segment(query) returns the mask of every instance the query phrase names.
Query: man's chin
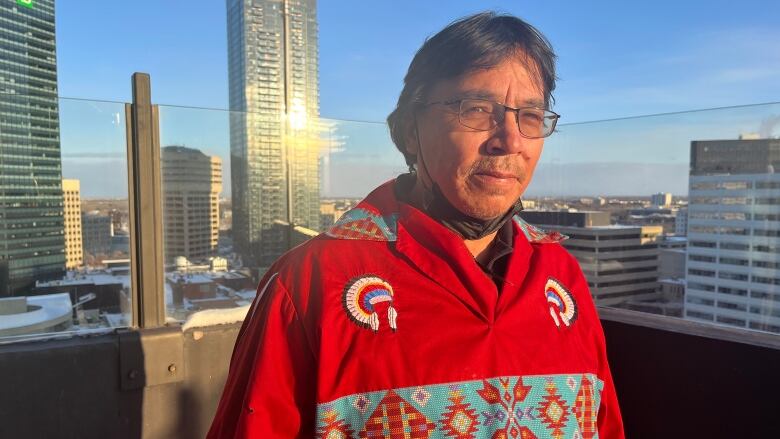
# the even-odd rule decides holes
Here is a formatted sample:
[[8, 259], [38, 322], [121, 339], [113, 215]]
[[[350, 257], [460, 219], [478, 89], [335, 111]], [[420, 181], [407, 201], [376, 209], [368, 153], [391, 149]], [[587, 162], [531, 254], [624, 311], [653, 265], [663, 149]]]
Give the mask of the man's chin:
[[504, 215], [512, 206], [511, 204], [506, 206], [501, 205], [499, 206], [487, 206], [484, 204], [480, 205], [474, 205], [464, 206], [464, 208], [459, 210], [467, 215], [473, 218], [486, 221], [494, 219]]

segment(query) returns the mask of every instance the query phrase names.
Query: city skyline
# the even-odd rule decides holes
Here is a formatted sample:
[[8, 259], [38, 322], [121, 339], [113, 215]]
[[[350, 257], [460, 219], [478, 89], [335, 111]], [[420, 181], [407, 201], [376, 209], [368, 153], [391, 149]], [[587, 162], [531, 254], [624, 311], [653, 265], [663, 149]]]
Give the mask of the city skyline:
[[[742, 134], [766, 132], [778, 135], [775, 114], [780, 114], [780, 104], [772, 104], [711, 110], [583, 124], [564, 124], [546, 142], [534, 179], [528, 189], [527, 196], [648, 196], [657, 192], [670, 192], [677, 196], [685, 196], [688, 189], [689, 145], [692, 140], [735, 140]], [[82, 196], [86, 198], [120, 198], [127, 195], [123, 105], [113, 104], [88, 102], [61, 100], [63, 176], [82, 179]], [[330, 155], [330, 172], [322, 171], [333, 180], [322, 183], [322, 197], [362, 197], [373, 187], [406, 170], [403, 158], [391, 142], [385, 124], [342, 121], [320, 118], [321, 123], [332, 128], [322, 134], [323, 141], [334, 153]], [[165, 106], [160, 106], [160, 145], [181, 145], [198, 149], [209, 155], [219, 156], [226, 163], [230, 163], [229, 140], [229, 112]], [[93, 137], [81, 135], [73, 124], [93, 127]], [[230, 198], [229, 185], [225, 183], [221, 197]], [[231, 181], [230, 167], [225, 165], [224, 180]]]
[[[777, 31], [763, 15], [731, 10], [728, 15], [714, 7], [702, 11], [694, 5], [675, 5], [679, 14], [669, 17], [657, 8], [635, 7], [620, 14], [603, 5], [582, 10], [580, 5], [553, 11], [524, 8], [512, 2], [495, 2], [483, 6], [523, 16], [546, 33], [559, 53], [559, 77], [556, 110], [564, 115], [557, 133], [549, 138], [528, 195], [642, 195], [664, 190], [681, 196], [687, 192], [687, 144], [694, 139], [736, 139], [741, 133], [766, 131], [771, 135], [779, 135], [780, 106], [745, 107], [582, 124], [571, 122], [734, 104], [780, 100], [780, 50], [766, 43]], [[322, 115], [377, 122], [362, 123], [331, 119], [332, 133], [344, 139], [341, 153], [330, 156], [330, 181], [322, 181], [322, 196], [363, 196], [372, 187], [406, 170], [401, 157], [390, 141], [383, 120], [394, 104], [406, 66], [422, 39], [451, 20], [478, 10], [471, 3], [449, 2], [445, 12], [437, 2], [416, 6], [417, 14], [405, 18], [403, 33], [394, 26], [374, 26], [371, 20], [383, 14], [388, 24], [402, 17], [401, 8], [380, 2], [370, 8], [351, 2], [323, 4], [319, 12], [319, 57], [320, 103]], [[63, 96], [127, 100], [131, 70], [151, 71], [154, 102], [221, 108], [228, 108], [228, 64], [225, 2], [215, 2], [187, 10], [156, 4], [155, 27], [182, 29], [186, 38], [167, 33], [153, 35], [162, 43], [141, 49], [131, 41], [114, 37], [109, 44], [84, 35], [76, 24], [75, 10], [65, 3], [58, 12]], [[84, 197], [122, 197], [127, 185], [115, 177], [125, 176], [122, 104], [80, 102], [63, 99], [63, 173], [84, 179]], [[225, 111], [161, 106], [161, 144], [186, 145], [220, 157], [229, 164], [229, 114]], [[123, 4], [79, 12], [78, 20], [92, 19], [98, 31], [121, 16], [139, 12]], [[113, 115], [91, 114], [82, 118], [80, 108], [92, 105], [112, 108]], [[83, 60], [85, 47], [106, 55], [106, 61]], [[767, 2], [754, 2], [755, 9], [768, 11], [778, 6]], [[606, 169], [622, 171], [612, 178], [602, 178]], [[180, 66], [198, 64], [182, 77]], [[230, 185], [226, 184], [221, 197], [231, 197]], [[351, 173], [343, 172], [344, 166], [360, 165]], [[666, 30], [645, 38], [653, 27]], [[578, 175], [594, 175], [593, 179], [571, 178]], [[229, 167], [225, 167], [226, 182], [232, 177]], [[578, 21], [579, 15], [592, 18], [590, 22]], [[613, 41], [617, 33], [627, 41]], [[600, 24], [604, 32], [592, 32]]]

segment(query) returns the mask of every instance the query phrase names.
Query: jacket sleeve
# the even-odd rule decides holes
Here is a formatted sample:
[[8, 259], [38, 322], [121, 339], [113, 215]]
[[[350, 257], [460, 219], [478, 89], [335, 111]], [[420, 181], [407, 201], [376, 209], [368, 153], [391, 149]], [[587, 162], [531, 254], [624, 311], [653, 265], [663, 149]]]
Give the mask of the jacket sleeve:
[[278, 274], [269, 271], [258, 287], [258, 293], [241, 328], [232, 357], [228, 376], [220, 402], [207, 439], [314, 437], [315, 413], [315, 376], [314, 357], [304, 329], [291, 300], [288, 292], [279, 280]]
[[598, 329], [600, 342], [598, 355], [599, 359], [599, 370], [598, 375], [604, 382], [598, 414], [597, 423], [600, 438], [609, 439], [625, 439], [622, 418], [615, 388], [608, 363], [603, 332], [600, 322], [597, 320]]
[[601, 439], [625, 439], [621, 413], [616, 392], [607, 358], [606, 343], [602, 326], [585, 277], [577, 261], [573, 256], [569, 255], [576, 270], [576, 283], [578, 292], [584, 293], [578, 297], [579, 307], [583, 313], [583, 317], [589, 321], [590, 334], [588, 338], [596, 350], [597, 368], [597, 375], [604, 384], [601, 394], [596, 426]]

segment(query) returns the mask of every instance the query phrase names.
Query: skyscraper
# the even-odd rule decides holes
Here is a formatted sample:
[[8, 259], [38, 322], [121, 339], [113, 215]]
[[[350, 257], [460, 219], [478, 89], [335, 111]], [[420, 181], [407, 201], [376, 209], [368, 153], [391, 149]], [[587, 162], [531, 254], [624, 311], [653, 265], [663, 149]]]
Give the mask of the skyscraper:
[[291, 244], [289, 236], [280, 236], [279, 227], [274, 227], [275, 221], [316, 229], [319, 225], [318, 119], [319, 115], [318, 86], [318, 42], [315, 0], [227, 0], [229, 89], [231, 142], [231, 185], [234, 242], [246, 265], [267, 267]]
[[198, 150], [181, 146], [167, 146], [162, 149], [161, 173], [162, 177], [163, 203], [164, 249], [166, 261], [171, 262], [176, 256], [183, 256], [191, 260], [198, 260], [216, 256], [217, 244], [219, 236], [219, 195], [222, 190], [222, 173], [221, 158], [214, 156], [208, 156]]
[[80, 190], [80, 181], [73, 179], [63, 179], [62, 183], [64, 202], [64, 220], [65, 238], [66, 268], [71, 269], [81, 266], [83, 262], [83, 249], [82, 236], [81, 213]]
[[780, 333], [780, 172], [780, 139], [742, 139], [738, 140], [697, 141], [691, 142], [691, 163], [689, 183], [687, 282], [685, 313], [687, 318]]
[[14, 1], [5, 1], [0, 7], [0, 50], [3, 54], [0, 58], [0, 295], [25, 294], [32, 286], [35, 280], [56, 277], [63, 274], [65, 265], [64, 227], [56, 62], [54, 0], [37, 0], [26, 6]]

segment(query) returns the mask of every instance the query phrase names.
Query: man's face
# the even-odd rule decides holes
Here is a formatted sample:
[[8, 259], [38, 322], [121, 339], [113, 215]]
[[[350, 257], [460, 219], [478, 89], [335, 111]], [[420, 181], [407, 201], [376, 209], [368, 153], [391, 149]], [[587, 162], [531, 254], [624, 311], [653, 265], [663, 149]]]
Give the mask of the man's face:
[[[543, 139], [528, 139], [520, 134], [514, 113], [508, 111], [503, 122], [490, 131], [477, 131], [461, 125], [458, 120], [458, 106], [432, 105], [417, 112], [417, 126], [422, 152], [421, 156], [416, 136], [412, 134], [408, 142], [409, 152], [417, 156], [418, 178], [427, 178], [424, 167], [450, 203], [462, 213], [481, 219], [491, 219], [504, 214], [518, 200], [528, 185], [542, 150]], [[480, 98], [502, 103], [510, 107], [544, 106], [544, 96], [535, 73], [529, 73], [519, 61], [507, 60], [493, 68], [468, 73], [458, 78], [440, 82], [432, 88], [427, 102], [450, 101], [465, 98]]]

